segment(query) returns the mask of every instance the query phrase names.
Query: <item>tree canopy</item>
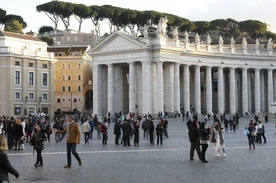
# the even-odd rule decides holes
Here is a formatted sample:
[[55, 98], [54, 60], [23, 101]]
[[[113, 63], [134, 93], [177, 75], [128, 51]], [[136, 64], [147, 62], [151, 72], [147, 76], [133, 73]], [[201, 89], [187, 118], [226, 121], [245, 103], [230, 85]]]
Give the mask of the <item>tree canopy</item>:
[[17, 33], [23, 34], [22, 28], [23, 30], [23, 24], [18, 20], [13, 19], [13, 20], [8, 21], [5, 25], [4, 31], [12, 32]]
[[40, 27], [38, 32], [41, 33], [50, 32], [48, 31], [52, 31], [55, 29], [51, 26], [43, 26], [41, 27]]

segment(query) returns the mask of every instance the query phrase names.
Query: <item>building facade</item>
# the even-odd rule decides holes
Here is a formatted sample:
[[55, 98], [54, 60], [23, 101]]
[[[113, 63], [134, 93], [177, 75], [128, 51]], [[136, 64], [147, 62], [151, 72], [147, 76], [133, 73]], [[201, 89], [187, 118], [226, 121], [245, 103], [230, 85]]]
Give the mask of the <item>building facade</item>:
[[54, 53], [56, 59], [54, 75], [55, 75], [54, 83], [55, 89], [55, 97], [54, 108], [57, 113], [64, 112], [69, 112], [76, 111], [83, 112], [92, 108], [92, 61], [90, 56], [85, 53], [89, 50], [91, 46], [49, 46], [47, 51]]
[[165, 36], [156, 36], [159, 38], [151, 38], [135, 37], [116, 31], [90, 50], [90, 54], [93, 58], [93, 113], [101, 115], [110, 112], [120, 112], [127, 113], [131, 112], [156, 114], [160, 111], [172, 113], [180, 110], [199, 113], [220, 114], [227, 112], [233, 114], [237, 112], [244, 113], [262, 113], [273, 112], [270, 106], [276, 99], [276, 75], [275, 71], [276, 65], [276, 58], [271, 47], [265, 49], [256, 39], [256, 44], [252, 45], [247, 45], [245, 38], [242, 44], [236, 45], [233, 39], [229, 45], [223, 45], [223, 39], [218, 45], [202, 44], [199, 40], [194, 43], [190, 43], [188, 38], [184, 41], [180, 41], [176, 38], [169, 38]]
[[47, 53], [47, 43], [44, 42], [37, 38], [32, 36], [1, 31], [0, 34], [0, 74], [1, 78], [0, 85], [2, 89], [0, 92], [0, 114], [3, 115], [15, 116], [16, 115], [21, 116], [31, 114], [44, 113], [53, 116], [54, 112], [53, 104], [54, 98], [54, 64], [56, 61], [53, 54]]

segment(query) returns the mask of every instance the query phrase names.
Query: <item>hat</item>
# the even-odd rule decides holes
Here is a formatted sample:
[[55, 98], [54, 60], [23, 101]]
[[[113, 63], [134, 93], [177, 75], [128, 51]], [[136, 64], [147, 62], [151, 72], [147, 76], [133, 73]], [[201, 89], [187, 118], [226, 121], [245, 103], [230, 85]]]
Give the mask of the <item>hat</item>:
[[213, 125], [213, 127], [215, 127], [219, 125], [219, 123], [218, 122], [214, 122]]

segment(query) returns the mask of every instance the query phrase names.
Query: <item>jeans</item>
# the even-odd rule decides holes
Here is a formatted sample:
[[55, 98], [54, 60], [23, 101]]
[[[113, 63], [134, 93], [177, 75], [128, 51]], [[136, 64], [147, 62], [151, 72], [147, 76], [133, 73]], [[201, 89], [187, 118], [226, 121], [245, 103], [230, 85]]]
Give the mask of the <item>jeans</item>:
[[99, 129], [97, 129], [97, 139], [101, 139], [101, 133]]
[[103, 138], [102, 139], [102, 143], [103, 145], [107, 145], [107, 141], [108, 137], [107, 134], [102, 134]]
[[38, 164], [43, 165], [42, 153], [42, 149], [36, 149], [37, 155], [36, 162], [37, 166]]
[[194, 157], [194, 152], [196, 149], [199, 159], [201, 159], [201, 153], [200, 149], [199, 144], [198, 144], [195, 142], [191, 142], [190, 153], [190, 159], [193, 159]]
[[76, 151], [77, 144], [75, 143], [67, 143], [67, 161], [69, 166], [71, 166], [71, 151], [72, 153], [79, 162], [81, 160], [77, 152]]
[[150, 144], [154, 144], [154, 136], [153, 132], [151, 132], [149, 133], [150, 137]]
[[160, 145], [162, 145], [163, 139], [162, 140], [163, 136], [162, 138], [162, 132], [161, 134], [157, 134], [157, 145], [159, 145], [159, 139], [160, 141]]
[[87, 143], [89, 139], [89, 132], [84, 132], [84, 137], [85, 143]]
[[119, 140], [120, 136], [121, 135], [117, 134], [115, 136], [115, 144], [118, 145], [119, 145]]
[[60, 140], [60, 134], [55, 133], [57, 134], [55, 134], [55, 140], [57, 144]]
[[253, 136], [249, 135], [248, 134], [248, 138], [249, 146], [250, 148], [252, 143], [253, 147], [255, 147], [254, 143], [254, 139]]
[[125, 146], [127, 145], [130, 146], [130, 140], [129, 136], [125, 136], [123, 137], [124, 145]]
[[89, 138], [91, 138], [92, 140], [93, 136], [93, 129], [92, 127], [89, 133]]

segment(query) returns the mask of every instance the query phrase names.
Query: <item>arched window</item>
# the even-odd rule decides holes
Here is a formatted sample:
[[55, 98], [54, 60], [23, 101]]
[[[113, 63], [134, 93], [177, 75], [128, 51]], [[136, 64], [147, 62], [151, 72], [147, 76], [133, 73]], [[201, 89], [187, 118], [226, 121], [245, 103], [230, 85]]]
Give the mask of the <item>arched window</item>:
[[66, 91], [65, 86], [62, 86], [62, 91], [65, 92]]
[[68, 69], [71, 69], [71, 64], [68, 64]]
[[68, 79], [70, 82], [71, 78], [71, 75], [68, 75]]
[[62, 69], [65, 69], [65, 64], [62, 64]]
[[68, 86], [68, 91], [71, 91], [71, 86]]
[[81, 80], [81, 75], [78, 75], [78, 80]]
[[78, 91], [81, 91], [81, 86], [78, 86]]
[[62, 80], [65, 81], [65, 75], [63, 73], [62, 78]]
[[77, 99], [74, 99], [74, 103], [77, 103]]
[[60, 103], [62, 101], [59, 99], [57, 99], [57, 103]]
[[81, 69], [81, 63], [78, 63], [78, 69]]

